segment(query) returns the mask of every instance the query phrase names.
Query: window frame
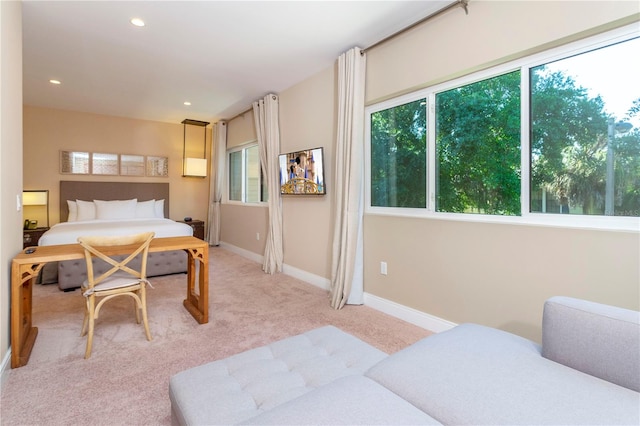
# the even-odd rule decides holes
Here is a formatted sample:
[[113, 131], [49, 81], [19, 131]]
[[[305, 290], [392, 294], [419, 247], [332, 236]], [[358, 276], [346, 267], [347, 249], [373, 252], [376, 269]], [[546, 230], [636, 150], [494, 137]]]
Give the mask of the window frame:
[[[494, 66], [383, 101], [366, 106], [365, 111], [365, 214], [375, 215], [426, 218], [458, 221], [551, 226], [557, 227], [633, 231], [640, 232], [640, 217], [585, 215], [531, 212], [530, 207], [530, 92], [529, 76], [531, 68], [610, 45], [640, 37], [640, 31], [635, 23], [600, 34]], [[520, 194], [521, 216], [508, 216], [486, 214], [439, 212], [435, 211], [436, 199], [436, 148], [435, 143], [436, 119], [435, 102], [436, 94], [514, 71], [520, 71], [521, 89], [521, 173]], [[426, 159], [427, 175], [427, 208], [380, 207], [371, 205], [371, 114], [419, 99], [426, 99], [427, 135]]]
[[[256, 140], [242, 144], [227, 149], [225, 155], [225, 160], [226, 164], [225, 171], [225, 179], [223, 203], [248, 206], [255, 206], [268, 207], [268, 201], [261, 200], [257, 202], [250, 202], [246, 201], [247, 192], [246, 187], [246, 155], [247, 157], [246, 150], [255, 147], [259, 149], [258, 143]], [[242, 185], [241, 196], [242, 200], [232, 200], [229, 198], [231, 166], [231, 154], [236, 152], [242, 152]], [[264, 184], [263, 180], [265, 175], [262, 169], [261, 161], [259, 159], [259, 169], [260, 189]], [[261, 199], [262, 197], [262, 191], [259, 191]]]
[[[378, 112], [418, 100], [425, 99], [425, 108], [429, 108], [429, 100], [424, 94], [424, 90], [415, 92], [381, 102], [366, 108], [365, 109], [365, 204], [366, 208], [376, 211], [381, 209], [382, 211], [387, 210], [395, 211], [399, 209], [409, 213], [414, 212], [410, 215], [418, 215], [425, 210], [421, 208], [395, 207], [387, 207], [371, 206], [372, 197], [371, 190], [371, 115]], [[427, 126], [426, 167], [427, 183], [426, 188], [426, 210], [430, 209], [430, 191], [429, 184], [432, 180], [430, 174], [431, 167], [429, 163], [429, 159], [432, 155], [429, 150], [430, 127], [428, 112], [427, 110]]]

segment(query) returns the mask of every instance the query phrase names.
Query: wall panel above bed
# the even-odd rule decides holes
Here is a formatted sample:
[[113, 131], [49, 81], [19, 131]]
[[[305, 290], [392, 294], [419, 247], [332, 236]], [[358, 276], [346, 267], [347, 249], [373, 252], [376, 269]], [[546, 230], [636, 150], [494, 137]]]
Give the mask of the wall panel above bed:
[[60, 181], [60, 198], [59, 202], [60, 216], [60, 221], [66, 221], [69, 213], [68, 209], [67, 200], [82, 200], [86, 201], [99, 200], [111, 201], [112, 200], [124, 200], [136, 198], [140, 201], [145, 201], [153, 199], [159, 200], [164, 199], [164, 214], [167, 219], [169, 216], [169, 183], [151, 183], [129, 182], [98, 182], [76, 181]]

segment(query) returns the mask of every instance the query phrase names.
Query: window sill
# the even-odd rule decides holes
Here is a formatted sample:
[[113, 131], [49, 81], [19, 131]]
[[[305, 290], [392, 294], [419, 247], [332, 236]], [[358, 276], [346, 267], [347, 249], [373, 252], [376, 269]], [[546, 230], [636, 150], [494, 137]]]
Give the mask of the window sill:
[[427, 211], [423, 209], [412, 209], [371, 207], [365, 210], [365, 215], [405, 217], [468, 222], [539, 226], [614, 231], [632, 232], [640, 233], [640, 218], [635, 217], [577, 216], [579, 215], [529, 213], [522, 216], [506, 216], [458, 213], [447, 213]]

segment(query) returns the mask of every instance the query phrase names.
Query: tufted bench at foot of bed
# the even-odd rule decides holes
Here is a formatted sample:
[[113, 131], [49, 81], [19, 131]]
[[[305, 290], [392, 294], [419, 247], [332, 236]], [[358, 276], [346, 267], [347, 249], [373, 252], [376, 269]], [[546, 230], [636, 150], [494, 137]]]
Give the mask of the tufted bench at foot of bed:
[[[42, 284], [47, 284], [58, 283], [58, 287], [62, 290], [67, 291], [80, 287], [82, 283], [86, 278], [86, 264], [84, 259], [78, 259], [60, 262], [52, 262], [45, 265], [42, 271], [38, 282]], [[180, 273], [186, 273], [187, 269], [187, 253], [183, 250], [176, 250], [174, 251], [169, 251], [149, 253], [147, 263], [147, 276], [150, 277]], [[101, 263], [94, 262], [95, 273], [101, 273], [109, 269], [105, 262], [100, 260]], [[139, 260], [135, 259], [131, 264], [134, 269], [139, 268]], [[119, 256], [121, 260], [127, 256]]]

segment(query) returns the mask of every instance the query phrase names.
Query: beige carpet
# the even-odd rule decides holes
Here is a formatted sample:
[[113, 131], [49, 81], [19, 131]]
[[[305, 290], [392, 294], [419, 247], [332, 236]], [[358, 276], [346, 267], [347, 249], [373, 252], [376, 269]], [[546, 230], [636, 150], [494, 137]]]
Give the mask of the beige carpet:
[[34, 323], [40, 330], [28, 365], [8, 371], [8, 378], [2, 388], [0, 418], [1, 425], [170, 425], [169, 377], [182, 370], [331, 323], [390, 354], [430, 334], [425, 330], [364, 306], [348, 306], [338, 312], [330, 308], [327, 292], [283, 274], [269, 275], [263, 273], [260, 265], [221, 248], [210, 249], [210, 322], [200, 326], [181, 305], [186, 293], [185, 274], [151, 278], [154, 289], [150, 289], [148, 299], [150, 328], [154, 340], [147, 342], [142, 325], [136, 324], [130, 299], [109, 301], [105, 306], [96, 325], [92, 356], [88, 361], [83, 358], [86, 341], [79, 335], [82, 322], [83, 299], [78, 291], [64, 293], [56, 285], [36, 286], [34, 293]]

